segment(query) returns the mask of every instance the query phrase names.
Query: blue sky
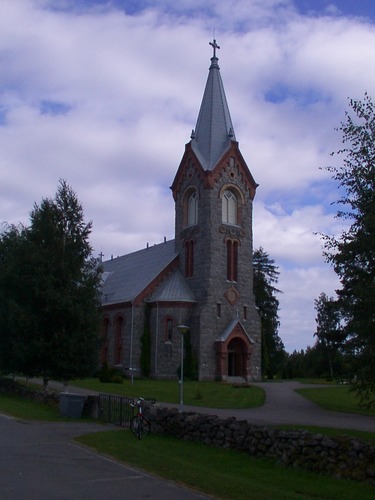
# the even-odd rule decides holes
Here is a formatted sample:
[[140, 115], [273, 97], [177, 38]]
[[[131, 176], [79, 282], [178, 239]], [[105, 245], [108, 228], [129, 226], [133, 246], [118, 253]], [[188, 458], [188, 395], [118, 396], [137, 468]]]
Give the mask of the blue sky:
[[197, 118], [212, 52], [209, 45], [214, 33], [220, 47], [218, 57], [230, 111], [240, 148], [259, 187], [254, 204], [254, 245], [263, 247], [276, 262], [280, 271], [280, 335], [288, 351], [314, 344], [315, 319], [314, 300], [322, 292], [332, 295], [339, 284], [332, 270], [324, 261], [319, 233], [339, 234], [343, 227], [334, 217], [335, 207], [330, 204], [338, 198], [337, 187], [322, 168], [340, 160], [329, 155], [340, 147], [340, 135], [335, 131], [348, 108], [348, 98], [360, 99], [375, 87], [375, 2], [335, 0], [195, 0], [134, 1], [112, 0], [3, 0], [0, 4], [0, 221], [27, 223], [32, 204], [54, 194], [60, 178], [64, 178], [76, 191], [85, 209], [87, 219], [93, 220], [92, 242], [96, 253], [103, 252], [106, 258], [130, 252], [174, 237], [174, 207], [170, 186]]
[[374, 21], [375, 19], [375, 5], [373, 0], [337, 0], [333, 1], [327, 0], [296, 0], [295, 4], [299, 12], [305, 15], [323, 15], [330, 11], [342, 16], [353, 16], [357, 17], [360, 16], [366, 19]]

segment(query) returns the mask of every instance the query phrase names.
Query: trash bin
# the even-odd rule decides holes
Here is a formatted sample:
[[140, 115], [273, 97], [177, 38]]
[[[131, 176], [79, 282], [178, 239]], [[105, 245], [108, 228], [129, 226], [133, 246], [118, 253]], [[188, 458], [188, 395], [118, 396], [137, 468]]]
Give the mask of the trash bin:
[[75, 418], [81, 418], [82, 416], [83, 408], [86, 396], [78, 394], [70, 393], [60, 393], [60, 415], [64, 417]]

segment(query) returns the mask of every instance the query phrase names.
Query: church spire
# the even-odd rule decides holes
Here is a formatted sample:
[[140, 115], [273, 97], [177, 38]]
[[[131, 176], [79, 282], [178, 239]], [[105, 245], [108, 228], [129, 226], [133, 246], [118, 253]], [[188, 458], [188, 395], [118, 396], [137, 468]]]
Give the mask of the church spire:
[[191, 144], [194, 151], [197, 155], [202, 165], [205, 170], [212, 170], [229, 146], [232, 140], [236, 140], [222, 81], [216, 51], [219, 47], [214, 38], [213, 42], [209, 42], [213, 49], [213, 55], [206, 85], [197, 121], [196, 127], [191, 136]]

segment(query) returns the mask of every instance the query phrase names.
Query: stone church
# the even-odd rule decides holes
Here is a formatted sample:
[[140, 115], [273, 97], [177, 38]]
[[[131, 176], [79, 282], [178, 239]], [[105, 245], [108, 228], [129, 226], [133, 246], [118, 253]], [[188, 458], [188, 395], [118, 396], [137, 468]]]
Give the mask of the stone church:
[[239, 149], [225, 94], [216, 52], [219, 47], [215, 40], [209, 44], [213, 47], [213, 55], [196, 125], [187, 144], [171, 186], [175, 207], [175, 239], [103, 262], [102, 309], [102, 323], [103, 343], [100, 360], [129, 373], [141, 374], [142, 335], [148, 330], [148, 339], [150, 376], [154, 378], [176, 378], [181, 363], [182, 335], [189, 336], [189, 346], [196, 362], [199, 380], [230, 380], [237, 377], [246, 380], [259, 380], [261, 376], [261, 347], [260, 318], [254, 302], [252, 258], [253, 247], [252, 228], [252, 208], [257, 185]]

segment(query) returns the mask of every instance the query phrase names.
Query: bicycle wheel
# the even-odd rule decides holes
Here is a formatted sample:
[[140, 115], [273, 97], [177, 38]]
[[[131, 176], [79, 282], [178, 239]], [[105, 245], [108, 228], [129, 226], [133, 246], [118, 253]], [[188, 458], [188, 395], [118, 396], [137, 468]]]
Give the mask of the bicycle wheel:
[[142, 435], [147, 436], [150, 434], [150, 423], [147, 419], [143, 418], [140, 422], [140, 430]]
[[130, 427], [131, 431], [138, 437], [139, 440], [141, 437], [141, 427], [142, 423], [140, 418], [137, 416], [135, 416], [131, 419], [130, 423]]

